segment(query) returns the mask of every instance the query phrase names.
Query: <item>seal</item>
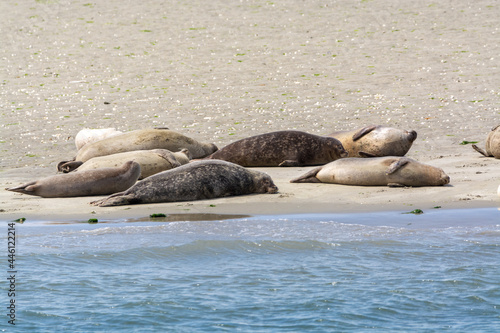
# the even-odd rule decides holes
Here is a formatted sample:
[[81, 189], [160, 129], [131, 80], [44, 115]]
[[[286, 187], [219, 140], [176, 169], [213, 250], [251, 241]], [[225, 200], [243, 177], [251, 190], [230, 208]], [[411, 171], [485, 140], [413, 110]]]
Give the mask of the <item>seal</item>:
[[493, 157], [499, 159], [500, 159], [500, 125], [497, 125], [497, 126], [493, 128], [487, 137], [485, 149], [487, 150], [485, 151], [483, 150], [476, 145], [472, 145], [473, 148], [477, 151], [483, 155], [487, 157]]
[[290, 183], [296, 183], [317, 182], [350, 185], [371, 186], [388, 186], [392, 187], [403, 186], [410, 186], [414, 187], [425, 186], [438, 186], [448, 184], [450, 180], [449, 176], [445, 174], [442, 169], [422, 163], [406, 157], [378, 157], [366, 159], [352, 158], [341, 159], [313, 169], [299, 177], [291, 180]]
[[127, 161], [136, 161], [141, 167], [141, 173], [139, 177], [139, 180], [150, 176], [159, 172], [171, 169], [190, 162], [191, 156], [187, 149], [183, 149], [179, 152], [174, 152], [164, 149], [154, 149], [152, 150], [143, 150], [119, 153], [110, 155], [95, 157], [85, 162], [76, 169], [70, 170], [69, 166], [73, 166], [77, 163], [68, 165], [62, 170], [65, 173], [73, 171], [79, 172], [89, 170], [107, 167], [116, 167], [120, 166]]
[[125, 190], [132, 186], [137, 180], [140, 174], [140, 164], [129, 160], [120, 167], [114, 168], [106, 168], [83, 171], [78, 173], [60, 174], [44, 178], [16, 187], [6, 189], [6, 190], [48, 198], [63, 197], [73, 197], [86, 196], [107, 195]]
[[81, 149], [86, 144], [101, 140], [108, 137], [120, 134], [124, 132], [118, 131], [114, 128], [92, 129], [85, 128], [80, 130], [75, 137], [75, 143], [77, 150]]
[[85, 145], [77, 154], [73, 161], [63, 161], [58, 164], [58, 170], [61, 171], [66, 167], [72, 169], [76, 168], [70, 164], [77, 161], [76, 166], [89, 160], [94, 157], [109, 155], [123, 152], [139, 150], [166, 149], [172, 151], [178, 151], [184, 148], [188, 149], [193, 158], [202, 158], [209, 155], [217, 150], [217, 146], [211, 143], [202, 143], [181, 134], [177, 132], [162, 128], [157, 128], [153, 129], [145, 129], [126, 132], [122, 134], [110, 137]]
[[109, 206], [137, 204], [200, 200], [256, 193], [276, 193], [278, 189], [269, 175], [259, 171], [251, 170], [229, 162], [214, 160], [203, 160], [193, 162], [170, 170], [164, 171], [144, 179], [122, 193], [117, 193], [101, 200], [91, 202], [92, 205], [104, 207]]
[[343, 157], [347, 157], [347, 153], [340, 142], [334, 138], [315, 135], [299, 131], [277, 131], [245, 138], [234, 142], [224, 147], [206, 158], [207, 159], [217, 159], [227, 161], [248, 167], [269, 167], [282, 166], [282, 167], [324, 164]]
[[339, 140], [348, 152], [350, 157], [371, 157], [394, 156], [404, 156], [409, 150], [417, 137], [417, 133], [413, 130], [409, 131], [378, 125], [370, 125], [356, 130], [335, 132], [328, 135], [329, 137], [333, 137]]

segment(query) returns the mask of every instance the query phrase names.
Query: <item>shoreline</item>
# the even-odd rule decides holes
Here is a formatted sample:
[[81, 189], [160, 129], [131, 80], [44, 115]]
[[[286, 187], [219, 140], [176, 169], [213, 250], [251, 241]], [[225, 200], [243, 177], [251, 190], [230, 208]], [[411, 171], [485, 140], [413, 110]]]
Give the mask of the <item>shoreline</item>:
[[[1, 35], [2, 85], [0, 92], [0, 221], [23, 217], [48, 219], [131, 218], [164, 212], [274, 214], [294, 212], [343, 212], [426, 209], [434, 206], [467, 208], [499, 205], [500, 160], [482, 157], [464, 142], [475, 142], [483, 149], [489, 130], [500, 122], [500, 81], [498, 61], [498, 5], [490, 0], [433, 3], [417, 0], [402, 6], [392, 1], [339, 1], [327, 4], [322, 1], [283, 3], [264, 1], [229, 2], [219, 0], [191, 3], [171, 1], [165, 4], [149, 0], [125, 3], [114, 0], [90, 2], [59, 0], [1, 4], [0, 20], [8, 33]], [[103, 208], [87, 205], [93, 198], [46, 199], [11, 193], [3, 189], [55, 174], [57, 162], [75, 157], [75, 135], [83, 128], [115, 128], [122, 131], [156, 127], [167, 127], [201, 142], [214, 143], [220, 148], [241, 138], [281, 130], [297, 130], [319, 135], [361, 128], [368, 125], [380, 125], [418, 132], [418, 136], [406, 156], [443, 169], [451, 178], [450, 186], [417, 188], [355, 187], [326, 184], [289, 184], [290, 180], [310, 168], [256, 168], [269, 173], [279, 188], [279, 194], [242, 196], [198, 202]]]
[[[392, 188], [384, 186], [357, 186], [315, 183], [289, 183], [290, 179], [315, 167], [269, 168], [253, 168], [268, 173], [280, 190], [275, 194], [256, 194], [196, 201], [105, 207], [90, 206], [89, 202], [104, 197], [52, 198], [43, 198], [0, 190], [0, 201], [1, 205], [0, 220], [8, 221], [23, 217], [28, 220], [73, 221], [86, 221], [91, 218], [102, 220], [115, 220], [148, 218], [151, 214], [218, 214], [241, 215], [267, 215], [349, 213], [359, 213], [393, 211], [409, 212], [415, 209], [428, 210], [438, 208], [449, 209], [500, 208], [500, 199], [496, 192], [499, 172], [497, 160], [472, 155], [466, 159], [461, 156], [444, 157], [425, 162], [444, 169], [451, 179], [450, 185], [441, 186]], [[3, 188], [22, 182], [24, 168], [1, 173], [0, 184]], [[7, 179], [4, 174], [12, 174]], [[46, 168], [41, 170], [50, 173]]]

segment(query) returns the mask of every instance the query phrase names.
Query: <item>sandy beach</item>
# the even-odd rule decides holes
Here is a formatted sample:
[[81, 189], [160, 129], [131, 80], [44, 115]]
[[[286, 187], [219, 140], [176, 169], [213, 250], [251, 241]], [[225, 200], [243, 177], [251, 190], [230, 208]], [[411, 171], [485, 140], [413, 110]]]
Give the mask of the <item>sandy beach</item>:
[[[483, 148], [490, 129], [500, 123], [499, 3], [489, 0], [443, 3], [418, 0], [406, 3], [390, 1], [296, 1], [282, 2], [260, 1], [104, 1], [22, 0], [1, 3], [2, 33], [0, 37], [1, 80], [0, 101], [0, 220], [11, 220], [23, 217], [30, 220], [134, 219], [155, 213], [174, 214], [274, 214], [347, 212], [449, 208], [499, 207], [500, 160], [481, 156], [464, 142], [476, 141]], [[56, 163], [76, 156], [75, 135], [83, 128], [115, 128], [122, 131], [155, 127], [167, 127], [200, 141], [214, 143], [219, 147], [249, 136], [273, 131], [294, 129], [320, 135], [359, 128], [372, 124], [417, 131], [419, 136], [406, 156], [442, 168], [452, 180], [447, 186], [414, 188], [367, 187], [322, 184], [293, 184], [288, 182], [312, 167], [274, 168], [256, 168], [270, 174], [280, 191], [276, 194], [239, 196], [205, 201], [112, 207], [95, 207], [88, 204], [97, 198], [47, 199], [8, 192], [3, 189], [57, 173]]]

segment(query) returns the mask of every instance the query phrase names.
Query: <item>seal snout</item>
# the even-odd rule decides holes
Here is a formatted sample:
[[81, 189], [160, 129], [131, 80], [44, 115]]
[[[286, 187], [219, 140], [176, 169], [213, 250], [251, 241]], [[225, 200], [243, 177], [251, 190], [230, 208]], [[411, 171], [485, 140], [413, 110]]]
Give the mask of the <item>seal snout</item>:
[[264, 180], [264, 185], [266, 193], [272, 194], [277, 193], [279, 189], [278, 188], [271, 179], [267, 180]]
[[272, 194], [276, 193], [278, 192], [278, 188], [277, 186], [273, 184], [274, 185], [269, 186], [267, 189], [267, 193]]
[[449, 183], [450, 181], [450, 177], [447, 175], [443, 173], [442, 172], [441, 181], [442, 185], [450, 184]]
[[416, 140], [417, 136], [417, 132], [414, 130], [410, 130], [412, 131], [407, 131], [409, 141], [412, 142]]

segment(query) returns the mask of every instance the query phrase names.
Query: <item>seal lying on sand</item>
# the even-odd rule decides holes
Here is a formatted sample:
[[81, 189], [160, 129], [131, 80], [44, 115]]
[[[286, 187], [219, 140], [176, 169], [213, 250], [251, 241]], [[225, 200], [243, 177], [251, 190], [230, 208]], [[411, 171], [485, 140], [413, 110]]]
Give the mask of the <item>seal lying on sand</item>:
[[84, 171], [76, 173], [54, 175], [44, 178], [16, 187], [6, 189], [6, 190], [49, 198], [60, 197], [75, 197], [84, 196], [107, 195], [125, 190], [132, 186], [137, 180], [140, 174], [140, 165], [132, 161], [128, 161], [120, 167], [114, 168], [106, 168]]
[[207, 159], [216, 159], [223, 160], [238, 164], [242, 166], [253, 167], [296, 166], [324, 164], [348, 155], [338, 140], [333, 138], [315, 135], [298, 131], [278, 131], [265, 134], [258, 135], [239, 140], [228, 145], [207, 157]]
[[249, 170], [235, 164], [223, 161], [208, 161], [196, 161], [149, 177], [139, 182], [123, 193], [117, 193], [101, 200], [91, 202], [92, 205], [101, 206], [109, 206], [152, 203], [186, 201], [199, 200], [256, 193], [276, 193], [278, 189], [267, 174], [253, 170]]
[[341, 159], [314, 169], [297, 178], [289, 181], [293, 183], [316, 182], [351, 185], [372, 186], [435, 186], [449, 184], [449, 177], [444, 173], [442, 169], [418, 162], [412, 159], [404, 157], [378, 157], [367, 159], [351, 158]]
[[489, 134], [486, 141], [486, 145], [485, 147], [486, 151], [484, 151], [476, 145], [472, 145], [473, 148], [477, 151], [483, 155], [487, 157], [494, 157], [498, 159], [500, 159], [500, 125], [499, 125], [492, 129], [492, 130]]
[[[179, 152], [172, 153], [171, 151], [164, 149], [155, 149], [153, 150], [143, 150], [119, 153], [110, 155], [95, 157], [85, 162], [76, 169], [77, 172], [107, 167], [116, 167], [121, 165], [127, 161], [136, 161], [141, 167], [141, 173], [138, 179], [143, 179], [159, 172], [171, 169], [190, 162], [191, 156], [188, 150], [184, 149]], [[69, 166], [74, 166], [78, 163], [76, 161], [74, 164], [70, 164], [63, 168], [62, 172], [69, 172], [74, 170], [69, 170]]]
[[[94, 157], [114, 154], [123, 152], [139, 150], [164, 149], [172, 151], [178, 151], [184, 148], [188, 149], [193, 158], [202, 158], [216, 151], [217, 147], [213, 144], [209, 143], [201, 143], [193, 139], [171, 130], [158, 128], [160, 129], [147, 129], [137, 130], [106, 138], [96, 142], [88, 144], [78, 151], [77, 155], [73, 161], [78, 162], [85, 162]], [[61, 171], [66, 167], [72, 169], [76, 168], [65, 164], [74, 162], [63, 161], [58, 164], [58, 170]], [[77, 166], [82, 163], [76, 163]]]
[[94, 129], [90, 129], [86, 128], [79, 131], [75, 137], [75, 143], [77, 150], [81, 149], [86, 144], [101, 140], [107, 137], [109, 137], [120, 134], [124, 132], [118, 131], [114, 128]]
[[339, 140], [348, 152], [350, 157], [370, 157], [393, 156], [404, 156], [408, 151], [417, 137], [416, 131], [409, 131], [388, 127], [371, 125], [356, 130], [335, 132], [328, 135], [329, 137], [333, 137]]

